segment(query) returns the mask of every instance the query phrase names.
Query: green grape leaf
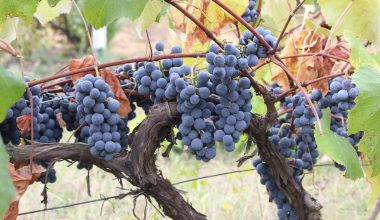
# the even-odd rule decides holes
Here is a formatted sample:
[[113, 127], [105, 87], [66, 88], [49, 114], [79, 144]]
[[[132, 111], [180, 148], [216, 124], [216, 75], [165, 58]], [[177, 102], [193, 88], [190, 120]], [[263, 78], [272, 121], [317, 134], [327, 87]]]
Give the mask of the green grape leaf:
[[155, 21], [158, 22], [160, 21], [161, 17], [165, 16], [166, 14], [167, 16], [168, 11], [171, 6], [171, 5], [165, 2], [164, 2], [160, 12], [156, 18]]
[[13, 74], [8, 72], [5, 70], [0, 66], [0, 123], [4, 119], [10, 106], [12, 106], [23, 94], [25, 89], [25, 85], [21, 79], [17, 78]]
[[340, 136], [334, 132], [330, 130], [331, 116], [330, 109], [325, 109], [322, 111], [323, 115], [321, 119], [322, 127], [323, 131], [323, 135], [320, 134], [319, 126], [315, 126], [316, 130], [314, 133], [319, 152], [328, 156], [333, 160], [342, 165], [346, 167], [345, 177], [351, 179], [355, 179], [363, 177], [363, 172], [359, 160], [358, 156], [354, 148], [346, 138]]
[[43, 26], [47, 24], [50, 21], [54, 19], [60, 15], [65, 13], [69, 13], [71, 9], [72, 4], [71, 0], [63, 0], [61, 1], [53, 7], [49, 5], [48, 0], [41, 0], [38, 5], [36, 13], [34, 15], [40, 22]]
[[364, 135], [359, 144], [359, 151], [363, 153], [365, 158], [368, 162], [372, 170], [371, 176], [375, 176], [380, 175], [380, 135], [378, 135], [379, 130], [380, 110], [380, 74], [378, 70], [371, 66], [366, 65], [358, 68], [353, 76], [353, 82], [359, 87], [359, 95], [356, 99], [356, 107], [349, 112], [348, 119], [348, 129], [350, 135], [364, 130]]
[[363, 167], [366, 174], [367, 180], [371, 183], [372, 191], [371, 202], [375, 201], [380, 195], [380, 160], [378, 159], [380, 156], [380, 137], [378, 134], [379, 129], [378, 126], [378, 121], [380, 117], [380, 72], [372, 66], [365, 65], [358, 68], [353, 76], [353, 82], [359, 87], [359, 95], [356, 99], [356, 107], [348, 112], [348, 129], [350, 135], [364, 130], [364, 135], [361, 140], [358, 147], [360, 152], [362, 152], [364, 156], [364, 163], [369, 165]]
[[337, 27], [334, 34], [338, 35], [342, 34], [344, 30], [349, 30], [355, 35], [362, 39], [367, 39], [376, 45], [378, 51], [380, 48], [380, 19], [379, 15], [380, 7], [380, 1], [366, 0], [357, 0], [353, 1], [349, 0], [319, 0], [318, 2], [320, 6], [322, 12], [328, 24], [332, 26], [336, 25], [337, 22], [349, 4], [352, 2], [351, 6], [343, 17], [340, 23]]
[[380, 70], [380, 66], [377, 60], [378, 58], [374, 55], [369, 54], [367, 49], [364, 46], [362, 41], [351, 33], [352, 32], [346, 31], [344, 33], [344, 38], [351, 43], [351, 46], [350, 61], [353, 66], [357, 68], [364, 65], [370, 65], [376, 67]]
[[[266, 28], [270, 29], [272, 32], [276, 33], [280, 33], [280, 32], [284, 26], [287, 19], [291, 11], [288, 4], [289, 1], [279, 0], [267, 0], [262, 2], [262, 15], [261, 13], [262, 20], [261, 25]], [[294, 4], [291, 6], [293, 7], [296, 5]], [[295, 3], [297, 2], [293, 1], [291, 1]]]
[[89, 22], [94, 26], [94, 28], [98, 29], [112, 22], [117, 19], [122, 17], [126, 17], [132, 20], [134, 20], [138, 18], [142, 12], [148, 0], [106, 0], [108, 1], [100, 0], [83, 0], [83, 11], [84, 15]]
[[143, 32], [147, 29], [154, 23], [161, 12], [161, 10], [163, 7], [163, 2], [159, 0], [151, 0], [153, 1], [149, 1], [145, 6], [141, 14], [137, 20], [136, 25], [137, 23], [137, 32], [140, 38], [141, 36], [142, 38], [142, 32]]
[[2, 139], [0, 135], [0, 180], [1, 178], [0, 185], [0, 193], [1, 197], [0, 202], [0, 219], [4, 219], [3, 218], [11, 201], [16, 194], [16, 191], [13, 185], [10, 175], [8, 171], [8, 165], [9, 157], [5, 149]]
[[1, 4], [0, 11], [0, 27], [3, 25], [6, 20], [7, 17], [19, 17], [29, 22], [31, 22], [34, 14], [36, 10], [39, 0], [0, 0], [0, 6]]

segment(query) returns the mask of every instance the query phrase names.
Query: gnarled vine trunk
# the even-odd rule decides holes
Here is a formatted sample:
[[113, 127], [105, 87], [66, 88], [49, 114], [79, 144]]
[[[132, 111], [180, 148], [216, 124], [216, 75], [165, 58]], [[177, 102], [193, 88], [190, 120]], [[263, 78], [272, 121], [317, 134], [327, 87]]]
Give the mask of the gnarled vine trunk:
[[[93, 164], [104, 170], [113, 174], [118, 178], [125, 179], [140, 189], [146, 195], [153, 197], [163, 209], [165, 215], [177, 220], [178, 219], [190, 220], [195, 219], [206, 219], [206, 216], [200, 213], [191, 206], [168, 180], [164, 178], [160, 171], [155, 165], [157, 148], [158, 149], [162, 141], [179, 119], [179, 114], [176, 109], [176, 103], [174, 102], [155, 104], [151, 109], [148, 116], [140, 125], [133, 139], [130, 152], [123, 156], [118, 156], [113, 160], [108, 162], [98, 158], [93, 157], [90, 153], [88, 144], [65, 144], [61, 143], [51, 144], [38, 144], [34, 150], [34, 159], [42, 160], [61, 159], [68, 159]], [[271, 167], [276, 182], [284, 193], [290, 202], [297, 210], [299, 214], [299, 219], [320, 219], [320, 212], [321, 206], [303, 189], [301, 184], [295, 182], [292, 175], [292, 170], [288, 165], [285, 160], [271, 145], [267, 137], [266, 133], [271, 124], [275, 122], [276, 118], [275, 108], [269, 107], [267, 117], [254, 117], [252, 121], [250, 133], [254, 138], [257, 144], [260, 155], [267, 165]], [[11, 162], [29, 162], [29, 158], [31, 151], [31, 146], [27, 145], [21, 146], [17, 146], [7, 145], [7, 150], [11, 158]], [[271, 96], [267, 100], [271, 101]]]
[[[124, 178], [143, 191], [145, 195], [152, 196], [162, 208], [165, 214], [173, 219], [195, 220], [202, 219], [206, 219], [206, 216], [198, 212], [186, 201], [175, 187], [171, 184], [169, 180], [165, 179], [155, 165], [156, 157], [156, 150], [160, 147], [160, 143], [167, 134], [171, 127], [177, 120], [179, 115], [176, 109], [176, 103], [162, 103], [151, 108], [149, 115], [140, 125], [132, 143], [131, 150], [125, 157], [117, 157], [112, 161], [107, 162], [101, 159], [95, 158], [90, 154], [89, 146], [85, 144], [40, 144], [34, 147], [34, 159], [42, 160], [46, 160], [59, 158], [64, 159], [69, 159], [93, 164], [104, 170], [113, 174], [119, 178]], [[31, 150], [31, 146], [27, 145], [21, 146], [15, 146], [7, 145], [7, 151], [11, 157], [11, 161], [15, 163], [20, 162], [29, 162], [29, 157]]]

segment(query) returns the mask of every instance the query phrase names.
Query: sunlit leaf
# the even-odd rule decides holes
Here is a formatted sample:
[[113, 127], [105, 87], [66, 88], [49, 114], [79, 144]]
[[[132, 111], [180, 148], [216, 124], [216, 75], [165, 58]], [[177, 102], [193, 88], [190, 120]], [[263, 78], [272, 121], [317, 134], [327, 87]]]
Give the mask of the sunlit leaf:
[[48, 0], [41, 0], [38, 5], [36, 13], [34, 15], [40, 22], [43, 25], [47, 24], [50, 21], [62, 14], [69, 13], [71, 9], [72, 4], [71, 0], [62, 0], [59, 2], [53, 7], [49, 5]]
[[345, 177], [352, 179], [357, 179], [363, 176], [363, 172], [359, 161], [358, 156], [355, 150], [349, 141], [344, 137], [340, 136], [336, 133], [330, 130], [331, 117], [331, 113], [329, 108], [322, 110], [323, 114], [321, 121], [323, 131], [323, 135], [320, 134], [319, 127], [315, 125], [316, 129], [314, 133], [318, 149], [321, 153], [326, 155], [338, 163], [346, 167]]
[[83, 0], [83, 11], [86, 18], [94, 27], [94, 28], [98, 29], [110, 23], [119, 18], [124, 17], [134, 20], [138, 18], [143, 11], [144, 7], [148, 0], [106, 0], [108, 1], [100, 0]]

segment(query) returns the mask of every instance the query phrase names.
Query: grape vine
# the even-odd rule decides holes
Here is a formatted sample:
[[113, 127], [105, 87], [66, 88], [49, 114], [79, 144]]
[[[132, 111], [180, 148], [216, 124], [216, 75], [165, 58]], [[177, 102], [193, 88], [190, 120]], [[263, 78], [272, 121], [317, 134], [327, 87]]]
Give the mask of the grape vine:
[[[219, 40], [214, 31], [207, 26], [207, 17], [200, 19], [177, 1], [164, 0], [196, 25], [197, 30], [214, 42], [207, 45], [207, 51], [187, 53], [188, 49], [178, 45], [169, 47], [161, 41], [152, 46], [147, 30], [149, 56], [99, 64], [94, 57], [94, 62], [59, 73], [36, 79], [25, 76], [23, 80], [27, 88], [22, 96], [7, 108], [5, 119], [0, 124], [0, 132], [12, 162], [24, 164], [33, 162], [45, 169], [37, 180], [46, 185], [58, 181], [54, 164], [61, 159], [77, 162], [77, 169], [91, 170], [94, 165], [115, 175], [121, 183], [123, 178], [141, 190], [141, 195], [154, 197], [166, 215], [174, 219], [205, 219], [204, 215], [195, 210], [163, 176], [155, 164], [158, 148], [168, 146], [164, 154], [168, 155], [174, 144], [181, 143], [184, 151], [199, 161], [206, 163], [218, 157], [218, 151], [223, 150], [229, 154], [236, 151], [243, 136], [248, 138], [245, 155], [239, 159], [239, 163], [252, 158], [252, 164], [260, 178], [260, 183], [266, 188], [269, 198], [277, 207], [277, 217], [282, 220], [311, 219], [320, 219], [322, 206], [303, 188], [302, 182], [306, 173], [312, 172], [323, 151], [317, 137], [328, 131], [348, 142], [358, 157], [364, 156], [358, 146], [364, 134], [362, 130], [351, 135], [348, 131], [348, 112], [356, 108], [357, 97], [363, 93], [353, 81], [348, 57], [338, 56], [343, 50], [328, 52], [339, 47], [340, 37], [334, 49], [330, 37], [317, 41], [323, 51], [281, 56], [278, 52], [286, 49], [280, 42], [294, 30], [286, 32], [289, 22], [306, 1], [302, 1], [294, 7], [279, 35], [265, 28], [265, 22], [260, 15], [262, 1], [258, 0], [247, 0], [243, 13], [237, 13], [225, 2], [214, 0], [212, 5], [222, 11], [235, 24], [237, 35], [235, 41]], [[284, 59], [296, 59], [316, 56], [331, 67], [328, 74], [324, 73], [309, 80], [300, 80], [303, 69], [299, 68], [297, 75]], [[255, 72], [270, 62], [283, 73], [283, 79], [268, 83]], [[253, 114], [253, 108], [261, 104], [253, 96], [261, 96], [266, 109], [265, 115]], [[129, 129], [131, 120], [138, 119], [141, 111], [145, 117], [135, 129]], [[343, 172], [350, 169], [342, 162], [334, 158], [335, 166]], [[63, 138], [65, 131], [70, 134], [69, 141], [75, 142], [64, 144]], [[330, 124], [322, 129], [321, 119], [330, 119]], [[197, 65], [190, 65], [186, 58], [197, 58]], [[334, 66], [334, 61], [344, 61], [346, 66]], [[249, 149], [253, 141], [256, 146], [255, 150]], [[316, 84], [326, 83], [325, 87]]]

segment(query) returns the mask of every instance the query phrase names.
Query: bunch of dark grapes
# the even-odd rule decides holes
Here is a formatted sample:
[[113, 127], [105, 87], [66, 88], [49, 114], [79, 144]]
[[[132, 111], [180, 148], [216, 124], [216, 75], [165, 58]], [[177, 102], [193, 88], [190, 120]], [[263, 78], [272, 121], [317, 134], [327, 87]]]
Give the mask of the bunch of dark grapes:
[[[246, 30], [240, 39], [239, 44], [245, 46], [245, 50], [244, 52], [246, 55], [248, 60], [248, 64], [250, 67], [254, 66], [258, 64], [259, 58], [264, 58], [268, 57], [268, 53], [267, 49], [253, 34], [253, 33], [248, 30]], [[256, 28], [256, 30], [267, 43], [272, 47], [276, 46], [277, 40], [272, 34], [269, 30], [264, 29], [260, 27]]]
[[21, 116], [21, 110], [27, 106], [25, 99], [24, 98], [22, 103], [22, 101], [18, 102], [15, 104], [9, 109], [8, 109], [6, 117], [4, 121], [0, 123], [0, 130], [4, 143], [11, 143], [14, 145], [19, 145], [20, 143], [21, 133], [17, 126], [16, 119], [17, 117]]
[[[33, 120], [34, 138], [35, 140], [39, 140], [38, 139], [40, 128], [40, 124], [42, 121], [42, 116], [40, 113], [40, 99], [41, 91], [40, 87], [37, 85], [29, 88], [32, 96], [33, 108], [33, 115], [32, 122]], [[21, 116], [31, 115], [32, 109], [31, 102], [30, 104], [29, 98], [29, 94], [27, 90], [24, 94], [24, 96], [17, 101], [16, 106], [18, 103], [24, 107], [21, 112]], [[22, 133], [21, 136], [26, 140], [31, 140], [31, 130], [30, 132]], [[31, 80], [27, 77], [24, 78], [25, 82], [29, 82]], [[25, 103], [27, 104], [25, 107]], [[31, 128], [32, 130], [32, 125]]]
[[43, 103], [40, 108], [40, 113], [42, 116], [42, 120], [39, 126], [40, 126], [39, 137], [35, 137], [35, 138], [39, 138], [38, 141], [42, 143], [50, 143], [59, 142], [62, 137], [62, 134], [63, 130], [60, 126], [57, 120], [56, 115], [56, 114], [60, 112], [60, 109], [59, 102], [53, 101], [47, 101], [47, 97], [42, 98]]
[[[357, 146], [361, 138], [362, 138], [363, 132], [359, 132], [352, 135], [348, 135], [347, 130], [347, 123], [346, 119], [348, 115], [348, 110], [355, 108], [355, 98], [359, 95], [359, 91], [355, 84], [354, 85], [350, 79], [346, 79], [342, 77], [336, 77], [330, 81], [329, 86], [329, 91], [325, 97], [320, 100], [318, 105], [322, 108], [327, 108], [328, 106], [331, 110], [331, 112], [335, 117], [331, 117], [331, 130], [335, 132], [339, 135], [344, 137], [348, 139], [352, 146], [357, 150]], [[335, 163], [336, 167], [343, 171], [346, 169], [342, 164]], [[360, 152], [357, 153], [360, 155]]]
[[[90, 151], [93, 156], [100, 157], [108, 161], [113, 159], [113, 154], [121, 152], [122, 149], [121, 144], [121, 133], [120, 135], [118, 124], [125, 126], [124, 122], [117, 113], [121, 104], [114, 98], [114, 94], [110, 91], [109, 86], [103, 79], [89, 74], [78, 80], [76, 84], [76, 100], [78, 103], [77, 111], [85, 118], [85, 126], [81, 130], [81, 135], [83, 133], [84, 139], [91, 147]], [[88, 128], [88, 130], [83, 131], [83, 129], [84, 128]]]
[[78, 105], [76, 102], [72, 101], [70, 101], [70, 99], [65, 98], [60, 101], [60, 111], [62, 114], [62, 118], [64, 121], [66, 125], [66, 129], [69, 131], [73, 131], [80, 126], [79, 122], [81, 118], [81, 116], [77, 113], [77, 109]]
[[132, 64], [125, 64], [117, 68], [115, 72], [117, 73], [115, 74], [126, 74], [130, 77], [132, 77], [134, 72], [133, 69], [133, 68]]
[[[294, 125], [298, 132], [298, 136], [296, 140], [297, 144], [296, 158], [303, 160], [303, 169], [310, 170], [312, 169], [313, 164], [315, 164], [319, 154], [316, 148], [317, 148], [316, 142], [314, 136], [315, 129], [314, 128], [314, 124], [316, 120], [313, 113], [311, 109], [308, 105], [306, 99], [302, 93], [298, 93], [292, 97], [293, 109], [292, 115], [294, 120]], [[320, 90], [313, 90], [309, 97], [313, 102], [318, 102], [322, 98], [322, 94]], [[320, 119], [323, 115], [317, 105], [316, 110]]]
[[[338, 117], [347, 118], [348, 114], [348, 110], [349, 110], [355, 107], [355, 99], [358, 95], [359, 91], [355, 84], [354, 85], [350, 79], [345, 79], [342, 77], [337, 77], [330, 81], [329, 86], [330, 90], [326, 97], [321, 101], [320, 105], [323, 107], [330, 107], [331, 113]], [[349, 139], [352, 145], [358, 144], [354, 140], [349, 138], [347, 134], [347, 123], [340, 119], [335, 117], [331, 121], [331, 130], [337, 133], [338, 135], [343, 136]]]
[[[170, 59], [166, 59], [162, 60], [162, 66], [166, 74], [172, 67], [179, 67], [183, 65], [183, 58], [174, 58]], [[171, 49], [171, 54], [178, 54], [182, 53], [182, 48], [179, 46], [173, 46]], [[161, 49], [160, 47], [159, 49]], [[157, 48], [157, 45], [156, 46]]]
[[134, 79], [138, 86], [138, 92], [141, 94], [146, 95], [150, 95], [151, 100], [155, 103], [160, 103], [165, 96], [164, 92], [165, 92], [161, 82], [159, 83], [158, 81], [167, 81], [163, 78], [163, 74], [157, 66], [152, 62], [147, 62], [144, 66], [140, 67], [134, 74]]
[[217, 104], [215, 108], [216, 117], [214, 117], [216, 130], [214, 134], [215, 140], [223, 143], [226, 151], [230, 152], [235, 149], [235, 145], [238, 141], [242, 132], [247, 129], [249, 123], [251, 118], [251, 112], [252, 106], [250, 102], [252, 97], [252, 94], [250, 90], [250, 82], [248, 78], [244, 77], [240, 78], [240, 80], [236, 79], [239, 75], [239, 70], [247, 67], [246, 62], [242, 61], [246, 58], [240, 58], [240, 52], [233, 44], [227, 44], [224, 48], [224, 53], [220, 53], [220, 49], [215, 45], [211, 45], [205, 59], [209, 64], [208, 70], [212, 73], [211, 82], [212, 91], [220, 97], [220, 104]]
[[191, 85], [177, 74], [172, 71], [170, 80], [175, 86], [179, 94], [177, 97], [178, 105], [177, 107], [179, 112], [182, 113], [181, 120], [179, 127], [179, 131], [184, 145], [188, 145], [191, 152], [196, 155], [197, 159], [207, 162], [216, 156], [216, 151], [214, 147], [215, 143], [213, 137], [214, 128], [210, 117], [214, 111], [215, 105], [207, 100], [211, 94], [210, 87], [208, 87], [209, 78], [208, 73], [200, 73], [198, 80], [198, 87]]
[[244, 12], [241, 17], [247, 22], [255, 22], [257, 20], [258, 14], [255, 8], [256, 4], [256, 0], [248, 0], [248, 4]]
[[261, 176], [260, 180], [261, 184], [265, 185], [269, 195], [270, 201], [274, 201], [274, 202], [277, 206], [278, 210], [277, 213], [278, 219], [283, 220], [287, 219], [290, 220], [296, 220], [297, 216], [296, 209], [290, 205], [288, 201], [285, 196], [277, 186], [273, 177], [271, 173], [271, 171], [270, 167], [265, 164], [262, 160], [258, 158], [253, 161], [253, 165], [256, 169], [257, 173]]
[[296, 140], [295, 142], [296, 137], [290, 130], [290, 125], [289, 121], [285, 118], [280, 118], [279, 123], [275, 125], [270, 129], [269, 134], [269, 138], [273, 145], [284, 157], [288, 158], [292, 156], [292, 152], [296, 147]]
[[40, 161], [38, 160], [34, 162], [42, 166], [47, 170], [44, 172], [42, 172], [40, 176], [37, 181], [38, 181], [44, 184], [51, 183], [52, 183], [56, 182], [57, 178], [56, 174], [56, 170], [52, 167], [49, 168], [49, 162], [45, 161]]

